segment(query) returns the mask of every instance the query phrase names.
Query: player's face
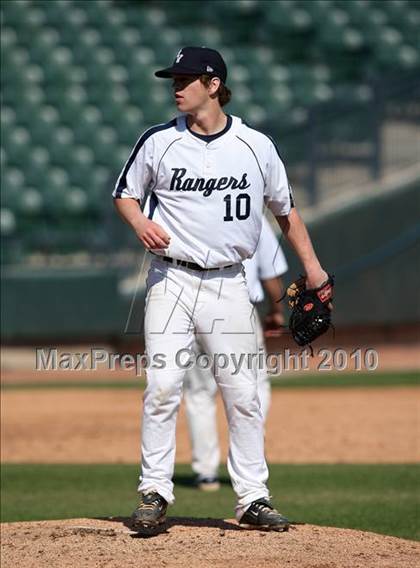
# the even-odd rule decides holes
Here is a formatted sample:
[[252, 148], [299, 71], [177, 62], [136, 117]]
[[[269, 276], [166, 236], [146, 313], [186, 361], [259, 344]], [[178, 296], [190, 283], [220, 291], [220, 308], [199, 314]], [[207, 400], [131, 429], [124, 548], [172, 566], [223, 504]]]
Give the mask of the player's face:
[[182, 112], [189, 113], [194, 112], [204, 107], [210, 99], [208, 89], [200, 80], [198, 76], [175, 75], [173, 78], [173, 85], [175, 100], [178, 110]]

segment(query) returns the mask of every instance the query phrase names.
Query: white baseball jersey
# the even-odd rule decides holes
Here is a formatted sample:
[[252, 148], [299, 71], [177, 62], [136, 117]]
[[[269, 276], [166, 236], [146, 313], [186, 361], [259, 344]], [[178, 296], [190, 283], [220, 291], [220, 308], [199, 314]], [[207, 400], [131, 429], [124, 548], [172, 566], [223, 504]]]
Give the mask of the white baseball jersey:
[[113, 194], [114, 198], [135, 198], [143, 206], [150, 191], [150, 198], [144, 211], [170, 235], [171, 241], [168, 247], [154, 252], [177, 259], [194, 262], [206, 268], [221, 267], [238, 263], [254, 254], [260, 234], [264, 203], [278, 216], [288, 215], [293, 204], [292, 197], [285, 169], [275, 146], [270, 138], [246, 125], [240, 118], [229, 116], [227, 126], [220, 135], [205, 137], [193, 133], [186, 124], [186, 116], [181, 116], [168, 123], [153, 127], [145, 132], [137, 142], [119, 177]]
[[264, 290], [261, 281], [279, 276], [286, 272], [288, 268], [287, 261], [275, 235], [267, 219], [263, 215], [261, 233], [257, 248], [254, 255], [251, 259], [246, 259], [243, 263], [245, 270], [247, 285], [251, 301], [254, 303], [261, 302], [264, 298]]

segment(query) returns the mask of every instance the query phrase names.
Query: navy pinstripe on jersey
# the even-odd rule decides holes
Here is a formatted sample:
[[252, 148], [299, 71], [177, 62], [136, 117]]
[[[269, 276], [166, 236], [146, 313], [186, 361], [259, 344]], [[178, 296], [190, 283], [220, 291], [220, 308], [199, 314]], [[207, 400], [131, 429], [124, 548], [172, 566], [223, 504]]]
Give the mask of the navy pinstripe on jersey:
[[[243, 120], [242, 122], [249, 128], [255, 130], [259, 132], [268, 138], [272, 143], [275, 149], [278, 156], [283, 163], [285, 163], [279, 149], [277, 144], [272, 136], [263, 132], [260, 131], [249, 125], [249, 123]], [[294, 199], [291, 186], [289, 182], [289, 196], [292, 209], [294, 207], [295, 207]], [[254, 153], [252, 149], [251, 147], [251, 151]]]
[[135, 146], [129, 157], [119, 178], [116, 187], [115, 198], [120, 198], [123, 191], [127, 186], [127, 182], [126, 180], [127, 174], [137, 155], [140, 150], [147, 140], [149, 138], [156, 133], [176, 126], [176, 119], [174, 119], [169, 122], [164, 124], [157, 125], [149, 129], [140, 137]]

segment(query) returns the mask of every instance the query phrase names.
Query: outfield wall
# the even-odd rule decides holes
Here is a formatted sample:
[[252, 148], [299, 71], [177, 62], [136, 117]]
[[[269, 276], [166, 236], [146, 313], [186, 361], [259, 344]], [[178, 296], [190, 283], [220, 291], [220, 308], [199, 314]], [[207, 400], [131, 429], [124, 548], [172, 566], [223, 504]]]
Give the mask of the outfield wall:
[[[420, 253], [420, 181], [402, 188], [376, 196], [372, 194], [309, 223], [309, 229], [322, 262], [337, 279], [334, 320], [337, 326], [411, 324], [420, 322], [420, 276], [418, 268]], [[132, 297], [122, 294], [121, 280], [128, 275], [115, 270], [99, 268], [65, 270], [14, 268], [7, 267], [2, 271], [2, 333], [4, 342], [11, 343], [100, 339], [107, 340], [121, 340], [124, 336]], [[145, 291], [139, 292], [130, 335], [135, 335], [140, 326], [141, 298]], [[295, 258], [286, 250], [290, 266], [289, 278], [299, 274], [300, 270]]]
[[[401, 324], [420, 322], [420, 274], [419, 270], [420, 248], [420, 181], [379, 195], [372, 194], [326, 215], [309, 224], [310, 232], [322, 263], [336, 278], [334, 319], [337, 325], [355, 325], [374, 324], [378, 325]], [[290, 251], [286, 251], [290, 267], [289, 277], [299, 273], [300, 268]]]

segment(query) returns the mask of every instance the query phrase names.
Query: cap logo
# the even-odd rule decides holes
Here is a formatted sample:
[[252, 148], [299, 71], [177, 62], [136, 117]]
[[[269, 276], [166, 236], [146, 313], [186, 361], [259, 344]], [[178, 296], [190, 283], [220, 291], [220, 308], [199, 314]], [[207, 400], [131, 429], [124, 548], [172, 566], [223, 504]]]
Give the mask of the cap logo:
[[214, 70], [211, 66], [207, 65], [206, 70], [208, 72], [213, 72]]
[[178, 64], [184, 55], [182, 52], [182, 48], [181, 51], [180, 49], [176, 56], [175, 63]]

